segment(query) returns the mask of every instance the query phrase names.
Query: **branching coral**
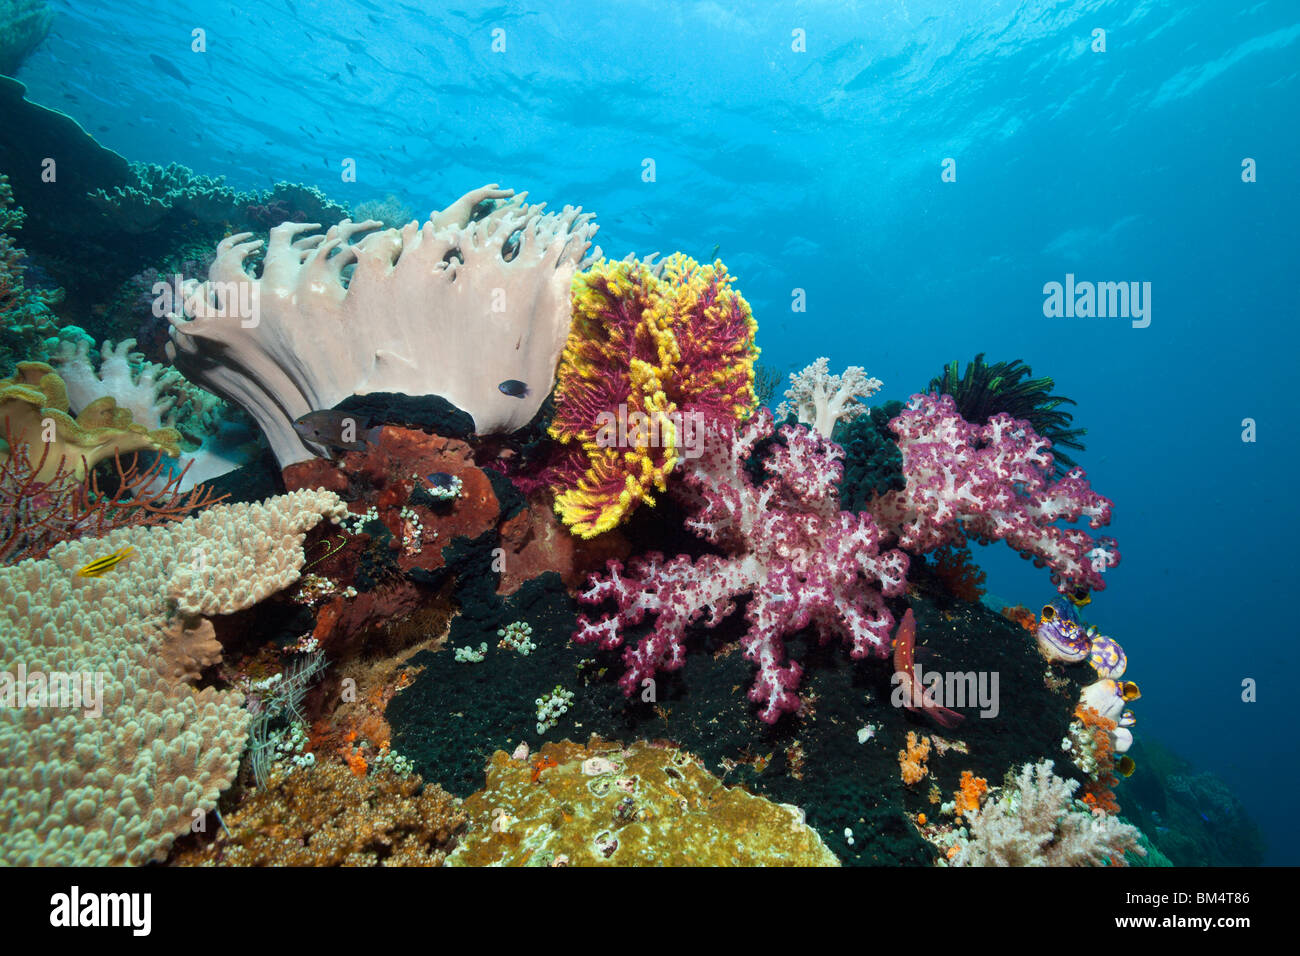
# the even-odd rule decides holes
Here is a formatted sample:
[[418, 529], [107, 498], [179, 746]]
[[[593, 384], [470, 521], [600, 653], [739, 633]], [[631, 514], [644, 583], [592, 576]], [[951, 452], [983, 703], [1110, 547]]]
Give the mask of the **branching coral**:
[[1111, 519], [1112, 502], [1092, 490], [1083, 471], [1077, 468], [1063, 479], [1052, 481], [1053, 462], [1049, 442], [1035, 434], [1028, 424], [997, 414], [985, 426], [974, 425], [961, 418], [951, 397], [914, 396], [910, 407], [890, 423], [903, 454], [906, 488], [877, 497], [871, 509], [881, 527], [896, 536], [901, 546], [915, 555], [971, 537], [980, 542], [1004, 540], [1023, 556], [1051, 569], [1053, 582], [1064, 593], [1080, 585], [1098, 591], [1105, 588], [1103, 573], [1119, 563], [1119, 551], [1111, 539], [1095, 539], [1081, 529], [1057, 527], [1057, 521], [1075, 522], [1085, 518], [1093, 529], [1104, 527]]
[[159, 458], [143, 469], [134, 455], [127, 466], [116, 456], [116, 482], [111, 493], [101, 489], [97, 473], [78, 480], [64, 463], [56, 467], [54, 474], [42, 480], [51, 445], [41, 445], [41, 458], [31, 461], [28, 444], [21, 443], [0, 463], [0, 565], [11, 564], [23, 559], [44, 557], [55, 544], [81, 538], [97, 538], [119, 528], [156, 525], [183, 518], [222, 499], [203, 487], [181, 489], [184, 475], [166, 477], [165, 461]]
[[821, 357], [801, 371], [790, 375], [791, 388], [785, 392], [786, 401], [777, 408], [778, 419], [793, 413], [801, 423], [808, 425], [825, 438], [830, 438], [837, 422], [847, 422], [866, 412], [868, 407], [860, 400], [872, 397], [882, 386], [882, 381], [867, 376], [865, 370], [858, 366], [849, 366], [842, 375], [831, 375], [828, 370], [829, 358]]
[[246, 409], [263, 430], [282, 466], [313, 457], [291, 424], [306, 412], [333, 407], [351, 395], [377, 391], [440, 396], [472, 415], [477, 432], [511, 431], [528, 424], [550, 391], [570, 324], [569, 285], [596, 229], [589, 215], [569, 207], [549, 215], [508, 191], [489, 186], [471, 192], [424, 223], [375, 232], [382, 223], [344, 221], [321, 235], [307, 235], [317, 225], [285, 223], [272, 229], [261, 278], [254, 278], [244, 269], [245, 260], [263, 245], [244, 232], [222, 241], [206, 284], [188, 284], [184, 317], [173, 316], [171, 356], [187, 377]]
[[901, 778], [904, 784], [909, 786], [919, 782], [929, 774], [927, 763], [931, 748], [929, 738], [923, 734], [919, 739], [914, 731], [908, 731], [907, 736], [906, 748], [898, 752]]
[[1095, 815], [1071, 800], [1079, 783], [1055, 776], [1052, 761], [1045, 760], [1036, 765], [1026, 765], [1002, 794], [970, 817], [970, 839], [960, 841], [949, 863], [955, 866], [1051, 866], [1126, 865], [1125, 852], [1146, 853], [1138, 844], [1139, 830], [1108, 815]]
[[589, 538], [616, 526], [640, 503], [654, 504], [654, 493], [665, 491], [667, 477], [688, 453], [697, 424], [714, 417], [741, 421], [754, 408], [753, 376], [755, 323], [747, 303], [731, 286], [731, 278], [722, 264], [702, 265], [678, 253], [656, 266], [644, 261], [599, 262], [575, 279], [573, 294], [573, 324], [560, 369], [551, 436], [567, 447], [568, 457], [555, 476], [556, 510], [576, 534]]
[[590, 605], [613, 599], [618, 612], [594, 622], [582, 617], [575, 641], [611, 648], [622, 646], [626, 629], [640, 623], [647, 613], [656, 616], [653, 630], [623, 656], [628, 668], [619, 684], [629, 696], [660, 669], [675, 670], [684, 663], [686, 628], [697, 621], [713, 627], [734, 610], [737, 598], [749, 597], [744, 616], [750, 627], [741, 641], [745, 656], [760, 668], [748, 698], [760, 704], [759, 717], [769, 723], [800, 706], [795, 692], [802, 672], [798, 662], [785, 663], [783, 637], [815, 623], [823, 642], [839, 634], [848, 644], [852, 658], [888, 655], [893, 619], [883, 599], [903, 592], [908, 562], [902, 551], [879, 551], [879, 533], [869, 515], [840, 512], [835, 485], [840, 476], [841, 449], [799, 426], [780, 429], [786, 444], [773, 444], [763, 463], [769, 477], [756, 488], [744, 467], [756, 444], [772, 435], [772, 416], [764, 408], [742, 427], [720, 419], [706, 429], [702, 456], [683, 465], [683, 494], [696, 508], [686, 527], [727, 553], [693, 559], [684, 555], [668, 560], [656, 552], [629, 563], [626, 574], [621, 562], [610, 561], [607, 578], [593, 577], [580, 598]]

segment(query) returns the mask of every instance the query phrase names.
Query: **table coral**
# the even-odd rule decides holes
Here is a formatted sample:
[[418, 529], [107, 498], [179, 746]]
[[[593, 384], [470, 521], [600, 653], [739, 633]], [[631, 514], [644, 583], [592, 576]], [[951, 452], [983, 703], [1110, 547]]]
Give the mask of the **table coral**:
[[[510, 432], [529, 423], [549, 393], [570, 325], [569, 287], [596, 230], [591, 216], [569, 206], [554, 215], [508, 191], [489, 186], [471, 192], [425, 222], [382, 231], [379, 221], [343, 221], [320, 236], [312, 223], [285, 223], [271, 229], [261, 278], [250, 276], [244, 262], [264, 244], [245, 232], [222, 240], [206, 284], [188, 283], [183, 315], [173, 315], [169, 355], [188, 378], [242, 406], [261, 426], [281, 466], [309, 459], [314, 453], [293, 430], [292, 421], [309, 412], [333, 407], [351, 395], [378, 392], [440, 396], [472, 416], [476, 432]], [[499, 387], [512, 380], [526, 384], [520, 396]]]

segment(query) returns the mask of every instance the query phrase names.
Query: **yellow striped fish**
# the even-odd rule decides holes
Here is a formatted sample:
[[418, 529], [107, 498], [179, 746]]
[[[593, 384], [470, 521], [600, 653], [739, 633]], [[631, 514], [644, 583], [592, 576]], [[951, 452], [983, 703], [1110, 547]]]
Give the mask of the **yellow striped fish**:
[[97, 578], [113, 568], [132, 553], [133, 546], [128, 545], [112, 553], [92, 561], [82, 567], [76, 572], [76, 576], [86, 578]]

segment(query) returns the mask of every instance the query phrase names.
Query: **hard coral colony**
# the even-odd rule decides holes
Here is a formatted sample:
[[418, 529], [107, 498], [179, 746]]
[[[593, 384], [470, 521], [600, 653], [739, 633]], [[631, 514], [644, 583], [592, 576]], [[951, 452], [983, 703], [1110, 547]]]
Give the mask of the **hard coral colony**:
[[[243, 223], [260, 227], [274, 209], [267, 248], [247, 230], [221, 237], [205, 281], [191, 276], [168, 319], [174, 367], [211, 396], [180, 402], [180, 379], [108, 340], [96, 373], [90, 337], [50, 339], [52, 365], [24, 360], [0, 386], [6, 440], [0, 473], [0, 588], [5, 592], [4, 649], [52, 668], [116, 659], [108, 725], [37, 719], [5, 700], [0, 736], [11, 759], [0, 771], [0, 861], [7, 863], [425, 864], [792, 863], [834, 865], [870, 843], [825, 810], [782, 803], [837, 734], [853, 742], [854, 774], [880, 765], [858, 757], [896, 740], [899, 766], [874, 781], [929, 842], [921, 857], [958, 864], [1022, 859], [1044, 802], [1064, 808], [1065, 862], [1120, 862], [1133, 837], [1123, 823], [1088, 828], [1072, 814], [1115, 814], [1114, 773], [1132, 741], [1124, 652], [1062, 604], [1047, 605], [1035, 635], [1050, 668], [1089, 662], [1100, 678], [1058, 709], [1085, 796], [1032, 760], [1000, 794], [966, 769], [957, 784], [945, 755], [958, 751], [991, 774], [992, 742], [975, 727], [963, 742], [917, 732], [918, 721], [955, 729], [966, 715], [921, 687], [916, 654], [944, 641], [935, 608], [956, 599], [992, 654], [1022, 660], [1030, 641], [980, 605], [982, 574], [965, 544], [1000, 540], [1047, 569], [1061, 592], [1100, 591], [1120, 555], [1113, 542], [1059, 523], [1108, 524], [1112, 508], [1077, 469], [1057, 478], [1048, 441], [1005, 414], [967, 423], [949, 396], [919, 395], [889, 422], [902, 475], [861, 510], [843, 510], [839, 489], [847, 453], [833, 438], [884, 385], [857, 366], [833, 376], [825, 357], [792, 375], [780, 426], [754, 396], [757, 322], [722, 262], [586, 259], [596, 224], [576, 207], [553, 213], [491, 184], [408, 226], [345, 219], [321, 232], [278, 200], [247, 207]], [[175, 408], [199, 435], [232, 405], [254, 420], [275, 459], [267, 484], [295, 489], [257, 504], [222, 504], [157, 463], [182, 454]], [[743, 731], [709, 756], [756, 792], [717, 779], [685, 746], [718, 747], [691, 729], [697, 707], [736, 714]], [[885, 712], [842, 676], [888, 676], [892, 667], [914, 692], [904, 712]], [[427, 680], [468, 698], [463, 734], [441, 723], [448, 708], [413, 707]], [[918, 814], [927, 776], [957, 789], [948, 808]], [[801, 728], [778, 759], [753, 721]], [[749, 707], [732, 692], [734, 648], [753, 669]], [[608, 695], [613, 650], [621, 650], [623, 703]], [[190, 819], [224, 808], [222, 824], [191, 833]], [[178, 170], [140, 180], [175, 189]], [[854, 735], [826, 713], [869, 724]], [[914, 559], [945, 547], [933, 571]], [[117, 482], [99, 465], [117, 458]], [[139, 727], [158, 741], [141, 750]]]

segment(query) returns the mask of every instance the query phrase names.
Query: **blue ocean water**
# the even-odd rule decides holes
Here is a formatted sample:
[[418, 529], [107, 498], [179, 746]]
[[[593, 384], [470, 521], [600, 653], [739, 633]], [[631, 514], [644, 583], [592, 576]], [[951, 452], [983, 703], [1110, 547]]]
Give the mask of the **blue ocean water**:
[[[1055, 2], [545, 3], [397, 3], [272, 0], [258, 4], [59, 1], [54, 32], [18, 73], [35, 101], [60, 107], [128, 159], [186, 165], [242, 188], [303, 181], [351, 204], [394, 194], [421, 214], [489, 181], [596, 212], [607, 254], [684, 251], [702, 259], [716, 247], [755, 311], [765, 363], [792, 371], [825, 354], [833, 369], [857, 363], [885, 382], [884, 396], [906, 399], [951, 360], [1021, 358], [1077, 402], [1076, 423], [1089, 428], [1082, 460], [1094, 487], [1114, 500], [1122, 560], [1089, 615], [1125, 646], [1143, 693], [1140, 727], [1228, 780], [1266, 830], [1270, 863], [1300, 863], [1288, 795], [1300, 784], [1289, 679], [1297, 669], [1291, 590], [1297, 456], [1296, 368], [1300, 9], [1288, 2]], [[1045, 317], [1043, 286], [1072, 274], [1081, 280], [1151, 282], [1150, 326], [1119, 319]], [[1034, 607], [1052, 595], [1046, 578], [999, 543], [978, 554], [993, 594]], [[356, 160], [356, 182], [340, 178], [343, 160]], [[1245, 680], [1257, 681], [1257, 702], [1242, 701]], [[1257, 441], [1241, 440], [1246, 418], [1257, 422]], [[191, 51], [193, 30], [204, 30], [206, 52]], [[1245, 159], [1255, 161], [1257, 182], [1242, 181]]]

